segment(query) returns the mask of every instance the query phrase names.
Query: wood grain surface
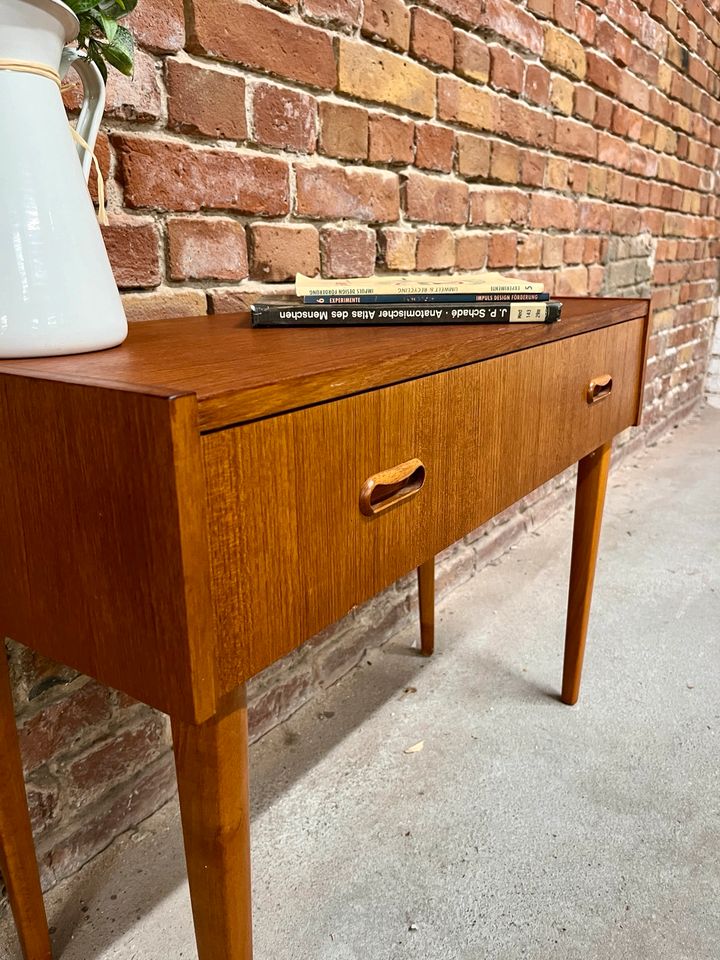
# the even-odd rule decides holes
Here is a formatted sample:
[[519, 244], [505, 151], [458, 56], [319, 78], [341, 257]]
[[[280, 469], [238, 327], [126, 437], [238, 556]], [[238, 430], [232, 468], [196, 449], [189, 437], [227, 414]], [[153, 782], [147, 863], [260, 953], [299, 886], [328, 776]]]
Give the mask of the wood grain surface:
[[242, 314], [132, 323], [127, 343], [111, 350], [78, 356], [1, 362], [0, 371], [147, 393], [153, 390], [168, 397], [185, 392], [197, 394], [200, 429], [209, 430], [346, 396], [574, 336], [593, 329], [647, 315], [648, 301], [636, 299], [565, 298], [559, 324], [471, 325], [421, 327], [250, 330], [248, 314]]
[[24, 960], [51, 960], [50, 939], [42, 895], [24, 784], [23, 771], [16, 728], [8, 667], [4, 645], [0, 640], [0, 876], [7, 889]]
[[0, 375], [0, 557], [0, 636], [8, 636], [154, 706], [189, 719], [209, 716], [214, 707], [214, 637], [210, 601], [206, 537], [205, 491], [194, 397], [165, 398], [111, 389]]
[[230, 694], [215, 717], [198, 726], [173, 719], [172, 727], [183, 833], [199, 960], [252, 960], [252, 932], [247, 710], [245, 688], [241, 687]]
[[[533, 349], [203, 436], [203, 449], [208, 487], [209, 538], [217, 625], [219, 688], [227, 690], [287, 653], [362, 601], [437, 553], [634, 422], [643, 345], [644, 318]], [[415, 496], [373, 518], [361, 514], [359, 496], [369, 476], [418, 457], [426, 467], [425, 483]], [[614, 377], [611, 395], [598, 404], [586, 403], [589, 381], [607, 373]]]
[[605, 495], [610, 464], [612, 443], [608, 442], [581, 459], [578, 468], [570, 576], [568, 598], [564, 663], [561, 698], [564, 703], [572, 706], [578, 701], [600, 535]]

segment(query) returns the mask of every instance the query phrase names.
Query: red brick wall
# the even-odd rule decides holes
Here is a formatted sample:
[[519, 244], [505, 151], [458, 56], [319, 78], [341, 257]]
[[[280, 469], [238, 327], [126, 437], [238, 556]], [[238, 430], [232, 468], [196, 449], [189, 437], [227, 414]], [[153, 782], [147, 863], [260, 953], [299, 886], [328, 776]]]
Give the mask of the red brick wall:
[[[716, 0], [586, 0], [439, 0], [427, 5], [395, 0], [275, 0], [267, 5], [239, 0], [185, 0], [142, 0], [132, 19], [141, 46], [134, 81], [113, 77], [98, 152], [109, 181], [110, 219], [106, 240], [131, 319], [225, 311], [291, 279], [297, 270], [337, 277], [384, 270], [500, 268], [543, 280], [553, 294], [653, 294], [654, 316], [644, 433], [632, 441], [635, 447], [684, 416], [701, 395], [718, 292], [720, 116], [720, 3]], [[149, 711], [12, 647], [12, 660], [31, 799], [47, 883], [69, 871], [168, 796], [173, 786], [165, 724]], [[377, 645], [410, 616], [413, 598], [407, 580], [355, 613], [253, 685], [255, 731], [266, 729], [356, 662], [366, 645]], [[441, 570], [443, 589], [466, 577], [568, 497], [563, 477], [446, 553]]]

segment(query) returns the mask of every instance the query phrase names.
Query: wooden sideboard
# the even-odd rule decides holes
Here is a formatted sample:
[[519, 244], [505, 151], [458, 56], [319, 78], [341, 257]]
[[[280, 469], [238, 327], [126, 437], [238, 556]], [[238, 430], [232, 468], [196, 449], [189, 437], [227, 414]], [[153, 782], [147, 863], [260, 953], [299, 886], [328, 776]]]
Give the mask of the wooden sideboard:
[[[171, 715], [189, 880], [200, 960], [249, 960], [252, 953], [245, 681], [414, 567], [419, 569], [423, 653], [433, 651], [433, 556], [574, 462], [579, 461], [562, 698], [568, 704], [577, 700], [612, 437], [640, 419], [649, 324], [648, 300], [565, 299], [562, 320], [553, 325], [251, 330], [244, 314], [135, 324], [124, 346], [97, 354], [0, 363], [0, 563], [0, 632]], [[50, 949], [24, 797], [5, 658], [0, 656], [0, 755], [6, 775], [0, 787], [0, 860], [27, 960], [49, 960]]]

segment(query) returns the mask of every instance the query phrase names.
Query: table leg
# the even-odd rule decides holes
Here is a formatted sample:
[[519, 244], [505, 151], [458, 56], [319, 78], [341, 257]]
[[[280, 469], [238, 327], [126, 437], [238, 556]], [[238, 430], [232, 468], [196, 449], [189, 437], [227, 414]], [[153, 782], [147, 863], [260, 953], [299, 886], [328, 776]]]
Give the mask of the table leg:
[[579, 461], [578, 466], [576, 497], [566, 630], [564, 665], [561, 700], [568, 705], [574, 705], [578, 699], [588, 623], [606, 487], [611, 455], [611, 442], [599, 447]]
[[24, 784], [24, 779], [14, 714], [8, 667], [3, 644], [0, 640], [0, 870], [5, 881], [23, 955], [26, 960], [51, 960], [51, 947], [37, 864]]
[[248, 737], [245, 687], [241, 686], [223, 711], [204, 723], [196, 726], [176, 719], [172, 723], [175, 757], [188, 875], [199, 960], [252, 960], [252, 932], [248, 770]]
[[423, 655], [428, 656], [432, 655], [434, 651], [435, 564], [434, 557], [418, 567], [418, 579], [419, 607], [421, 638], [421, 651]]

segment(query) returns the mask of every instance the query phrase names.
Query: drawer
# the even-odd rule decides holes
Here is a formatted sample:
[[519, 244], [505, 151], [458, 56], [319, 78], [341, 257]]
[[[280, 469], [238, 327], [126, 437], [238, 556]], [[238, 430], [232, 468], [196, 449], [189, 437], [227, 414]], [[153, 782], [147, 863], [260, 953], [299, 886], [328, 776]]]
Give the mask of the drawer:
[[[644, 360], [644, 320], [638, 319], [411, 381], [208, 434], [202, 440], [208, 493], [209, 535], [221, 689], [227, 689], [294, 649], [302, 640], [343, 616], [352, 606], [374, 594], [635, 422]], [[412, 495], [374, 516], [360, 510], [361, 491], [370, 477], [416, 458], [424, 467], [424, 484]], [[594, 380], [598, 399], [589, 403], [588, 388]], [[375, 496], [394, 491], [392, 482]]]

